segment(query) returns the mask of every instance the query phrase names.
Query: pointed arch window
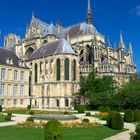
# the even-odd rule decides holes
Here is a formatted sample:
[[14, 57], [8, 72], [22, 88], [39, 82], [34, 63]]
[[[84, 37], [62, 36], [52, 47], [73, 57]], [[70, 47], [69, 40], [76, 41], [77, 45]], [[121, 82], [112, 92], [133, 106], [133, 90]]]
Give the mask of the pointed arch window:
[[74, 58], [72, 65], [72, 71], [73, 81], [77, 80], [76, 79], [76, 60]]
[[35, 73], [35, 83], [39, 82], [38, 81], [38, 67], [36, 63], [34, 67]]
[[65, 99], [65, 107], [68, 107], [69, 105], [69, 100], [67, 99]]
[[64, 63], [65, 67], [65, 80], [69, 80], [69, 59], [66, 58]]
[[59, 99], [57, 99], [56, 102], [56, 106], [59, 107], [60, 105]]
[[61, 64], [60, 59], [57, 59], [56, 66], [58, 67], [56, 68], [57, 72], [56, 74], [57, 80], [61, 80]]

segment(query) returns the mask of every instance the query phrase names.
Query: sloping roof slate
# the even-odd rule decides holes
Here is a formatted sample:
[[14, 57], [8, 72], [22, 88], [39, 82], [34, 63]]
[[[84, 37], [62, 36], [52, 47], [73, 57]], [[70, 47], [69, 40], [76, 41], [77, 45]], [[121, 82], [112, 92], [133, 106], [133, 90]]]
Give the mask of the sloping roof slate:
[[34, 52], [29, 59], [29, 61], [32, 60], [40, 58], [45, 57], [52, 55], [61, 54], [75, 54], [75, 53], [70, 44], [64, 39], [59, 39], [61, 40], [57, 40], [57, 41], [46, 44]]

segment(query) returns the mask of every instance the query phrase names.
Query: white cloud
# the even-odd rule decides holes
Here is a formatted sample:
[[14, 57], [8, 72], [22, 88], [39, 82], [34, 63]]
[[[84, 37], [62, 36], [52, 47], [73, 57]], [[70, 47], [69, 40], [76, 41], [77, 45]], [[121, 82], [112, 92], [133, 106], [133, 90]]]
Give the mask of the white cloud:
[[138, 16], [140, 16], [140, 5], [138, 5], [129, 12], [132, 13], [133, 13], [137, 15]]

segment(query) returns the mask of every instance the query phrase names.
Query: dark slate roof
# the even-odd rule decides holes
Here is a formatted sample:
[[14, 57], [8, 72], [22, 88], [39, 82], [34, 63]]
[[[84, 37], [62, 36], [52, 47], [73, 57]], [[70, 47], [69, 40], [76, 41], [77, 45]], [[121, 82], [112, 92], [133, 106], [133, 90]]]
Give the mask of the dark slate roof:
[[62, 39], [46, 44], [34, 52], [29, 59], [29, 61], [32, 60], [40, 58], [49, 56], [59, 54], [75, 54], [75, 53], [70, 44], [64, 39]]
[[[1, 65], [5, 65], [14, 67], [25, 68], [29, 68], [25, 66], [20, 66], [19, 64], [20, 60], [11, 50], [3, 48], [0, 48], [0, 63]], [[12, 59], [13, 63], [14, 64], [8, 64], [7, 61], [8, 58]]]
[[88, 24], [84, 22], [82, 23], [78, 23], [80, 24], [74, 25], [72, 26], [67, 28], [66, 30], [66, 34], [68, 34], [70, 38], [76, 37], [78, 35], [93, 34], [96, 30], [94, 26], [90, 24]]

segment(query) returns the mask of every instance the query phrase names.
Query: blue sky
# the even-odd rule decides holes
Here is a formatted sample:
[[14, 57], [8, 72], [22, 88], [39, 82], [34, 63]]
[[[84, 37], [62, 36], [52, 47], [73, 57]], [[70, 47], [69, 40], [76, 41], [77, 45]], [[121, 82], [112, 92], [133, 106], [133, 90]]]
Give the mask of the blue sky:
[[[2, 35], [0, 39], [0, 46], [3, 46], [3, 39], [4, 35], [12, 32], [20, 35], [23, 37], [25, 33], [25, 29], [27, 22], [29, 25], [31, 19], [32, 11], [34, 11], [36, 16], [47, 23], [51, 23], [51, 20], [54, 24], [59, 18], [64, 27], [77, 23], [84, 21], [86, 16], [87, 4], [87, 0], [0, 0], [0, 30], [2, 31]], [[137, 66], [137, 70], [140, 71], [140, 0], [91, 0], [91, 4], [93, 12], [94, 20], [94, 24], [98, 31], [102, 33], [106, 38], [109, 36], [113, 46], [114, 41], [119, 42], [119, 37], [120, 31], [122, 31], [124, 40], [128, 49], [128, 43], [131, 42], [133, 46], [134, 58], [134, 62]]]

